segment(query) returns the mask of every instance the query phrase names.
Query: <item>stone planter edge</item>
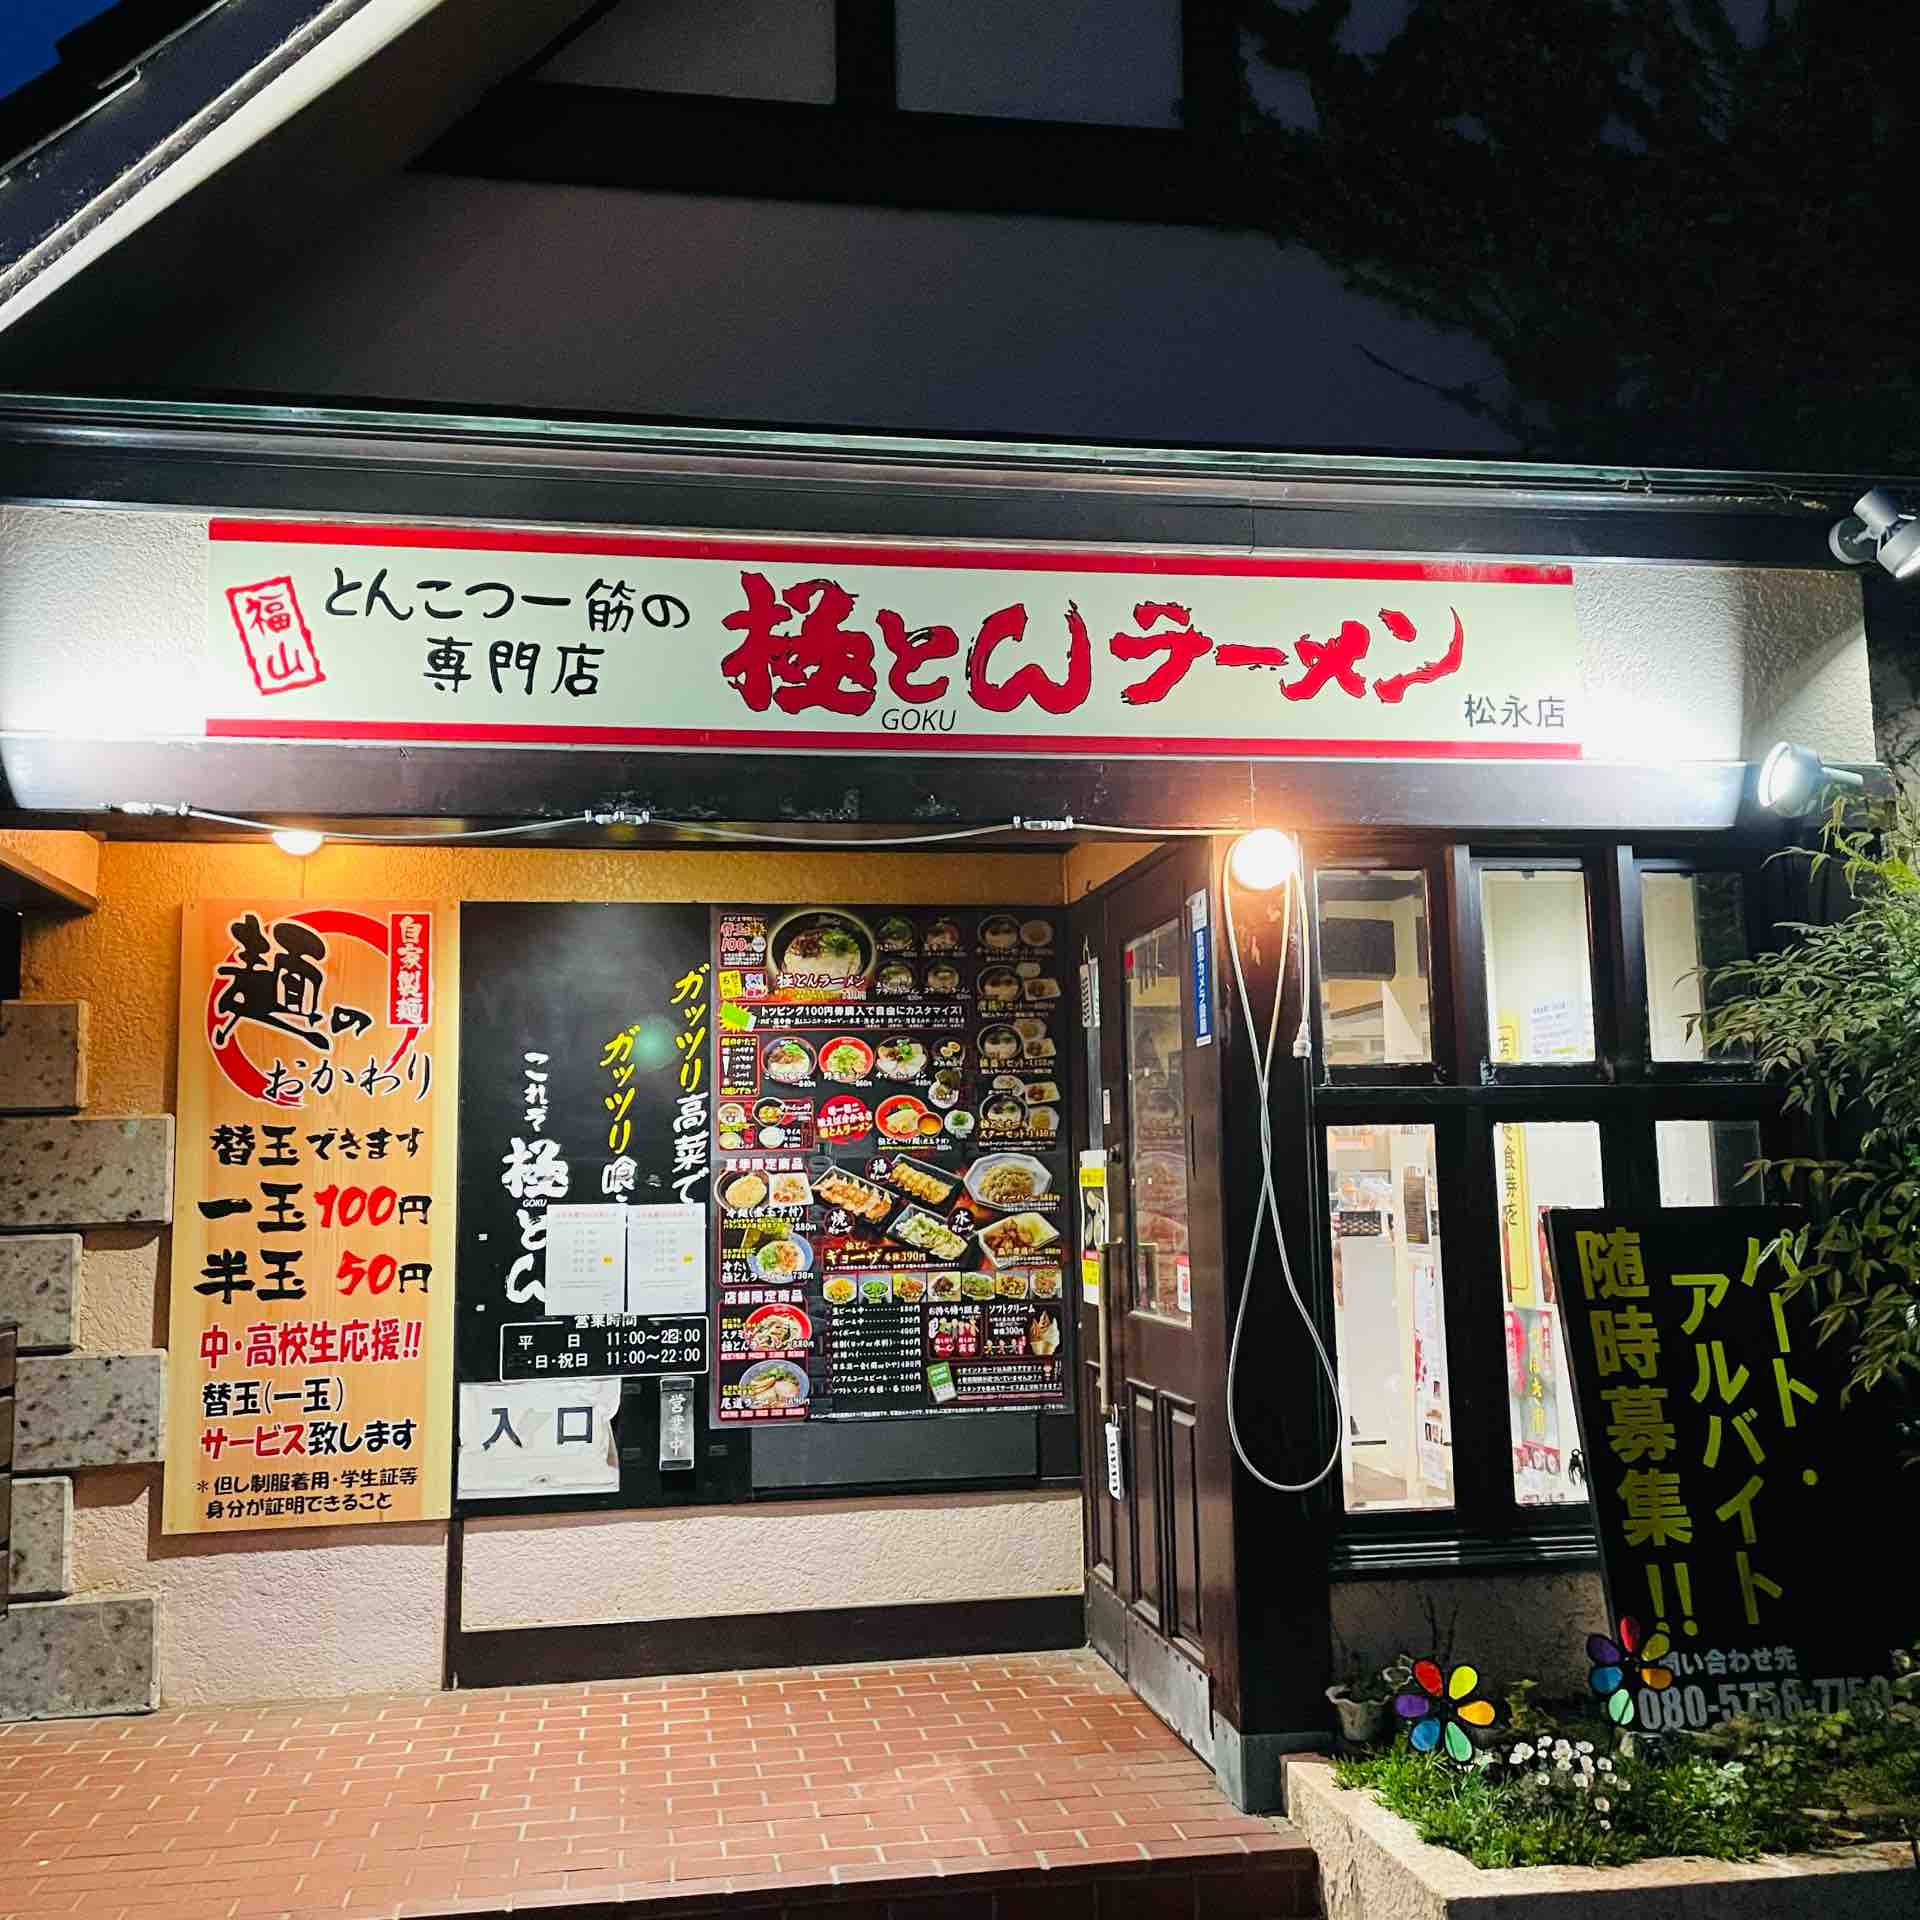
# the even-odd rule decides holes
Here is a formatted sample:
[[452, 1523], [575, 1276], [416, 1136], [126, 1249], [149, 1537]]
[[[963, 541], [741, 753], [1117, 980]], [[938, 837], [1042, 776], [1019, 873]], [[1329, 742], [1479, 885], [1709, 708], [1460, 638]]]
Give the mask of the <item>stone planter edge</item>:
[[1619, 1869], [1555, 1868], [1477, 1869], [1465, 1857], [1420, 1841], [1414, 1829], [1363, 1791], [1336, 1787], [1332, 1763], [1317, 1759], [1289, 1760], [1285, 1765], [1286, 1812], [1318, 1855], [1325, 1920], [1815, 1920], [1833, 1914], [1842, 1900], [1849, 1920], [1909, 1920], [1919, 1902], [1910, 1857], [1904, 1846], [1861, 1848], [1830, 1856], [1783, 1856], [1745, 1863], [1688, 1858], [1645, 1862]]

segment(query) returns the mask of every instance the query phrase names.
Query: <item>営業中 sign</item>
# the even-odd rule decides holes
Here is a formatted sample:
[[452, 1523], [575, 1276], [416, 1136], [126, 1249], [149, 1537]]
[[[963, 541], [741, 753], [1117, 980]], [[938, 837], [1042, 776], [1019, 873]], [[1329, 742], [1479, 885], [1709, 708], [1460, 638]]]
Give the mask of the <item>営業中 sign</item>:
[[1841, 1706], [1865, 1685], [1886, 1686], [1891, 1650], [1912, 1638], [1911, 1593], [1886, 1570], [1886, 1539], [1908, 1495], [1899, 1482], [1899, 1461], [1871, 1400], [1839, 1405], [1846, 1368], [1843, 1346], [1816, 1344], [1811, 1295], [1784, 1297], [1764, 1249], [1796, 1216], [1771, 1209], [1681, 1208], [1631, 1215], [1611, 1211], [1549, 1210], [1551, 1244], [1611, 1614], [1666, 1631], [1671, 1687], [1646, 1688], [1630, 1666], [1639, 1725], [1697, 1728], [1726, 1714]]
[[205, 730], [212, 736], [801, 751], [1558, 758], [1579, 755], [1584, 721], [1570, 570], [1556, 565], [952, 547], [215, 519], [210, 528]]
[[169, 1360], [170, 1440], [165, 1477], [165, 1532], [188, 1533], [440, 1518], [449, 1512], [451, 1370], [455, 915], [444, 903], [316, 902], [248, 898], [190, 904], [184, 914]]

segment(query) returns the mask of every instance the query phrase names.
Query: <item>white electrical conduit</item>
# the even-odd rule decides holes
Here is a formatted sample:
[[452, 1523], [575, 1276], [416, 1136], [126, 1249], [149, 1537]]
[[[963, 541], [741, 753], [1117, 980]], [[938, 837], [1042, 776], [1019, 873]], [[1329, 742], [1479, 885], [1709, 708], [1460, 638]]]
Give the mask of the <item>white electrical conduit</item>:
[[[1309, 1493], [1332, 1475], [1341, 1457], [1345, 1413], [1336, 1370], [1316, 1323], [1300, 1291], [1289, 1257], [1275, 1185], [1270, 1090], [1271, 1072], [1294, 929], [1294, 897], [1299, 884], [1297, 857], [1294, 876], [1286, 882], [1283, 932], [1271, 1015], [1263, 1045], [1259, 1040], [1254, 1009], [1243, 970], [1233, 909], [1232, 874], [1223, 875], [1222, 894], [1232, 972], [1246, 1019], [1259, 1103], [1260, 1189], [1246, 1267], [1231, 1334], [1226, 1384], [1226, 1418], [1232, 1448], [1247, 1473], [1269, 1490], [1293, 1494]], [[1270, 1477], [1252, 1462], [1239, 1432], [1236, 1408], [1236, 1378], [1245, 1318], [1265, 1227], [1270, 1219], [1286, 1287], [1312, 1342], [1333, 1399], [1333, 1445], [1324, 1466], [1308, 1480], [1293, 1484]], [[1302, 965], [1302, 1024], [1295, 1052], [1305, 1058], [1307, 976]]]

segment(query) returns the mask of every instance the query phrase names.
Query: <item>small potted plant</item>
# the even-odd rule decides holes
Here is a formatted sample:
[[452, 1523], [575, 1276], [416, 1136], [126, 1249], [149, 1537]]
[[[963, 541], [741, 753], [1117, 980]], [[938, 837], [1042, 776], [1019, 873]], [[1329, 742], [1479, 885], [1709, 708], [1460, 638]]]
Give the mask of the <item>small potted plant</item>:
[[1347, 1679], [1325, 1690], [1338, 1717], [1342, 1741], [1351, 1749], [1362, 1749], [1383, 1744], [1392, 1730], [1392, 1696], [1386, 1670], [1378, 1673], [1356, 1668]]

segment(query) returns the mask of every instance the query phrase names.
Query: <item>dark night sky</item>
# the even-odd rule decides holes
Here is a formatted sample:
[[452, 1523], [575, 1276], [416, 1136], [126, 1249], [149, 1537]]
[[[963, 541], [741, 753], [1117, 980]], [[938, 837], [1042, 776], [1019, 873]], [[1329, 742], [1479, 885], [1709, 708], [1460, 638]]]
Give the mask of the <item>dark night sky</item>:
[[0, 98], [55, 64], [55, 42], [75, 27], [107, 10], [112, 0], [12, 0], [0, 8]]

